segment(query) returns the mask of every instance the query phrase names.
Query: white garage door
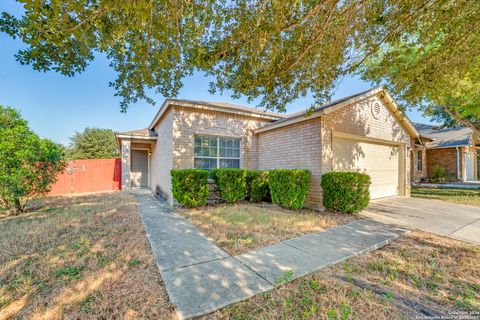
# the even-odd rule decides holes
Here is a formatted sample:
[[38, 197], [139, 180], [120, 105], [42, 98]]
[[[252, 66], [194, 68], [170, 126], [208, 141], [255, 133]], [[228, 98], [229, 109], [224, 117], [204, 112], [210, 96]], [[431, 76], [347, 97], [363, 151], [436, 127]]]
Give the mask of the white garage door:
[[350, 139], [335, 137], [333, 141], [333, 150], [334, 154], [333, 165], [335, 171], [357, 171], [366, 173], [371, 176], [372, 183], [370, 189], [372, 199], [398, 195], [399, 187], [399, 147], [394, 145], [379, 144], [367, 142], [362, 142]]

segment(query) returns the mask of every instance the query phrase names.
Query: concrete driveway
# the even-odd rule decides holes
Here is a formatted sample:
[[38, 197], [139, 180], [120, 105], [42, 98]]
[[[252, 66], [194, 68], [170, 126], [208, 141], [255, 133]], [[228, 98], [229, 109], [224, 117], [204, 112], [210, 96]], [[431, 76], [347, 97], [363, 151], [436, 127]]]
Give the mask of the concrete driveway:
[[367, 217], [385, 223], [393, 223], [413, 229], [417, 229], [436, 234], [476, 244], [480, 244], [480, 207], [460, 205], [437, 200], [401, 197], [395, 197], [382, 199], [372, 201], [368, 208], [361, 213]]

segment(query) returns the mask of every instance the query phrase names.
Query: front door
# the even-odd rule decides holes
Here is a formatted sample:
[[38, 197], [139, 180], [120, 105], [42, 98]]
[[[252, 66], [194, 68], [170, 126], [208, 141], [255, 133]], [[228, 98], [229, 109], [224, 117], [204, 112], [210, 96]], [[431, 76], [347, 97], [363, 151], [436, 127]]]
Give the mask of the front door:
[[475, 153], [471, 152], [467, 152], [466, 154], [465, 152], [465, 167], [466, 179], [467, 181], [471, 181], [475, 180], [474, 169], [474, 161]]
[[134, 188], [144, 187], [148, 187], [148, 151], [144, 150], [131, 150], [131, 186]]

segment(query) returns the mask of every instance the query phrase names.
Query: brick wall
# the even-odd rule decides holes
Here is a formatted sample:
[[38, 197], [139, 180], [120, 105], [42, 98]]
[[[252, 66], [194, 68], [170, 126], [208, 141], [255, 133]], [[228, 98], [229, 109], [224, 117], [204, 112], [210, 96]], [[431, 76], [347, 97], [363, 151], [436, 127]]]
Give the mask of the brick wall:
[[[412, 158], [411, 165], [412, 181], [418, 182], [422, 179], [424, 179], [428, 177], [427, 172], [428, 163], [427, 162], [427, 150], [425, 146], [417, 145], [416, 144], [412, 150]], [[418, 156], [418, 151], [422, 151], [422, 170], [420, 171], [419, 172], [417, 164]]]
[[431, 176], [434, 168], [437, 165], [444, 167], [447, 171], [452, 180], [457, 180], [457, 152], [456, 148], [444, 148], [442, 149], [427, 149], [427, 174], [429, 178]]
[[257, 158], [258, 150], [253, 131], [258, 128], [263, 126], [271, 121], [223, 112], [206, 110], [201, 110], [175, 106], [173, 126], [173, 168], [193, 168], [194, 164], [194, 135], [209, 135], [241, 138], [241, 153], [240, 166], [243, 168], [258, 168]]
[[277, 129], [264, 132], [258, 134], [258, 147], [260, 151], [258, 158], [258, 165], [259, 169], [278, 169], [282, 168], [291, 169], [307, 169], [311, 171], [312, 175], [312, 179], [309, 193], [306, 204], [309, 207], [316, 209], [321, 207], [322, 201], [320, 191], [321, 161], [321, 133], [320, 118], [314, 118], [309, 120]]
[[170, 172], [173, 166], [172, 154], [173, 150], [173, 122], [174, 114], [170, 109], [163, 116], [157, 124], [155, 130], [158, 136], [155, 144], [152, 149], [150, 173], [151, 181], [151, 189], [155, 192], [160, 192], [167, 200], [171, 205], [173, 202], [173, 196], [171, 190], [171, 179]]
[[[321, 141], [322, 149], [322, 172], [329, 172], [333, 170], [333, 132], [340, 132], [358, 136], [384, 140], [403, 144], [406, 148], [410, 146], [411, 140], [410, 136], [381, 98], [374, 96], [355, 103], [350, 106], [345, 107], [322, 117], [322, 126]], [[407, 151], [405, 155], [406, 159], [403, 174], [403, 178], [400, 184], [404, 186], [404, 194], [408, 196], [410, 192], [410, 153]], [[372, 110], [377, 103], [379, 107], [379, 113], [374, 116]]]
[[122, 188], [123, 190], [127, 190], [131, 188], [131, 181], [130, 177], [131, 169], [131, 143], [130, 139], [122, 139], [121, 142], [121, 157], [122, 161], [121, 174]]

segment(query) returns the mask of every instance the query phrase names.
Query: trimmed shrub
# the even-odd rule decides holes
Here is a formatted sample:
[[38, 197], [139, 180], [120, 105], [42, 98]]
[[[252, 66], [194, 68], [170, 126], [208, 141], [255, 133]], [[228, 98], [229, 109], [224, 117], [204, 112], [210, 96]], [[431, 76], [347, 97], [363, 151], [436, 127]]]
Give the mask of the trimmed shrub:
[[208, 173], [206, 170], [192, 169], [177, 169], [171, 170], [172, 184], [172, 193], [177, 202], [185, 206], [190, 208], [202, 206], [206, 204], [208, 196]]
[[270, 198], [270, 194], [268, 182], [268, 171], [254, 170], [246, 170], [246, 177], [247, 197], [250, 201], [255, 202], [261, 202]]
[[225, 202], [232, 203], [241, 200], [245, 199], [246, 195], [246, 171], [241, 169], [227, 168], [222, 168], [218, 169], [215, 169], [211, 175], [214, 179], [219, 187], [221, 197]]
[[370, 197], [369, 187], [371, 183], [370, 175], [356, 172], [331, 172], [322, 175], [321, 184], [323, 191], [323, 203], [326, 208], [343, 213], [356, 213], [367, 207]]
[[299, 209], [303, 208], [309, 190], [309, 186], [311, 179], [311, 173], [307, 170], [301, 170], [295, 169], [293, 170], [281, 169], [269, 171], [268, 181], [272, 202], [279, 205], [284, 208], [293, 209]]
[[447, 170], [445, 167], [437, 165], [435, 165], [432, 170], [432, 175], [431, 173], [430, 181], [434, 183], [445, 183], [449, 182], [449, 175]]

